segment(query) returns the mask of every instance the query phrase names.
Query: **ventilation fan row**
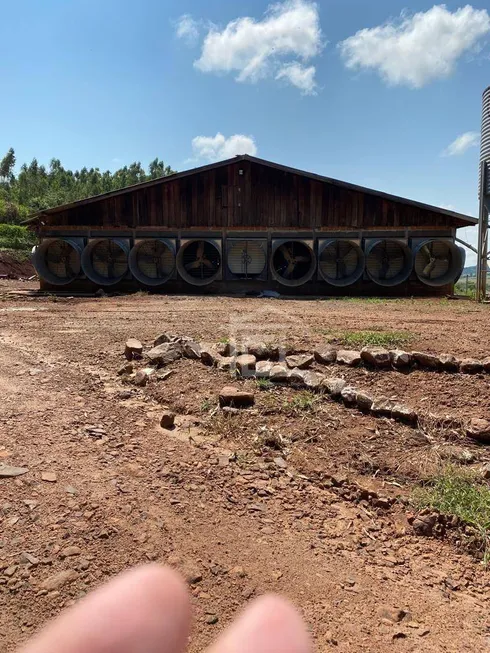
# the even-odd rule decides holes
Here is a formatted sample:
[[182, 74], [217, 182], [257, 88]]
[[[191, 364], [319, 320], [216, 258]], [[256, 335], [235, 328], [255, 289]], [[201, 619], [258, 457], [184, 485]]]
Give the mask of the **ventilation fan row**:
[[[273, 239], [270, 257], [270, 270], [276, 281], [286, 286], [299, 286], [311, 280], [318, 271], [318, 278], [334, 286], [349, 286], [365, 275], [380, 286], [395, 286], [406, 281], [414, 269], [418, 278], [427, 285], [440, 286], [454, 282], [462, 272], [465, 254], [450, 240], [413, 240], [411, 250], [403, 241], [390, 239], [366, 239], [363, 251], [358, 240], [332, 239], [319, 239], [316, 256], [313, 240]], [[115, 285], [130, 273], [145, 286], [160, 286], [175, 276], [176, 271], [188, 284], [205, 285], [222, 278], [222, 258], [221, 239], [193, 239], [183, 240], [177, 252], [176, 240], [159, 238], [137, 240], [131, 249], [128, 239], [106, 238], [90, 240], [85, 247], [83, 238], [45, 239], [36, 249], [33, 258], [38, 274], [51, 284], [61, 285], [69, 283], [82, 274], [98, 285]], [[266, 239], [226, 239], [226, 256], [228, 278], [267, 280], [268, 243]]]

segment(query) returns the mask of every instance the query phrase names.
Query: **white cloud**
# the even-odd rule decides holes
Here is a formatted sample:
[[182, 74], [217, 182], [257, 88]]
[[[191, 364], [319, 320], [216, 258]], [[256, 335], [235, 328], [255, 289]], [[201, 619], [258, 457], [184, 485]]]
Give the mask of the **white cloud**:
[[199, 23], [193, 19], [191, 15], [185, 14], [180, 17], [176, 23], [176, 36], [184, 40], [188, 45], [193, 45], [198, 42], [199, 36]]
[[339, 44], [340, 51], [347, 67], [351, 69], [375, 69], [385, 81], [391, 85], [406, 85], [413, 88], [420, 88], [437, 78], [444, 78], [452, 73], [458, 60], [465, 52], [476, 48], [480, 39], [490, 32], [490, 17], [486, 9], [476, 10], [470, 4], [451, 12], [444, 5], [435, 5], [429, 11], [416, 13], [412, 17], [403, 12], [399, 21], [392, 21], [380, 26], [359, 31]]
[[480, 143], [480, 134], [477, 132], [470, 131], [460, 135], [446, 148], [442, 154], [444, 156], [455, 156], [464, 154], [469, 149], [473, 147], [478, 147]]
[[192, 141], [192, 148], [195, 159], [201, 160], [204, 159], [213, 162], [230, 158], [242, 154], [248, 154], [254, 156], [257, 154], [257, 147], [253, 137], [239, 134], [232, 135], [228, 139], [222, 134], [218, 132], [215, 137], [201, 136], [195, 137]]
[[312, 95], [316, 94], [316, 85], [315, 76], [316, 70], [314, 66], [306, 67], [297, 62], [293, 62], [282, 66], [276, 76], [276, 79], [286, 79], [291, 84], [301, 90], [302, 94], [308, 95]]
[[211, 27], [203, 42], [201, 56], [194, 64], [197, 69], [207, 73], [236, 73], [238, 82], [254, 82], [273, 75], [284, 77], [303, 90], [306, 84], [314, 84], [314, 68], [307, 68], [307, 74], [303, 71], [303, 78], [308, 80], [302, 82], [300, 72], [301, 65], [298, 61], [288, 66], [297, 66], [298, 71], [290, 70], [284, 64], [283, 58], [294, 56], [304, 63], [319, 55], [324, 46], [320, 24], [318, 6], [310, 0], [287, 0], [281, 3], [271, 5], [261, 21], [250, 17], [240, 17], [230, 22], [221, 30], [215, 26]]

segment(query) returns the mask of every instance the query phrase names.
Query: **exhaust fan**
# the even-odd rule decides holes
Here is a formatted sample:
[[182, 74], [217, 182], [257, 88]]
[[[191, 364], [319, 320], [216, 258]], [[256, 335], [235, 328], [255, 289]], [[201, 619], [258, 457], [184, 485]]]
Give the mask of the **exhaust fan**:
[[267, 239], [229, 239], [226, 241], [227, 255], [227, 266], [230, 278], [237, 279], [250, 279], [267, 280]]
[[193, 239], [191, 240], [183, 240], [177, 255], [177, 269], [181, 277], [189, 284], [197, 286], [202, 286], [207, 285], [222, 277], [221, 252], [221, 241], [216, 239]]
[[39, 246], [34, 249], [32, 262], [40, 278], [53, 285], [64, 285], [69, 283], [75, 279], [80, 275], [81, 267], [81, 257], [84, 244], [83, 238], [49, 238], [43, 240]]
[[129, 255], [129, 267], [134, 277], [141, 283], [147, 286], [157, 286], [165, 283], [173, 276], [175, 269], [175, 261], [176, 241], [171, 239], [156, 238], [137, 240]]
[[412, 246], [415, 258], [415, 272], [419, 280], [426, 285], [435, 287], [455, 283], [459, 278], [463, 271], [465, 260], [465, 255], [464, 250], [455, 245], [453, 241], [449, 239], [426, 239], [412, 241]]
[[316, 258], [313, 249], [313, 241], [305, 240], [293, 240], [281, 239], [272, 242], [271, 272], [276, 280], [283, 285], [294, 287], [302, 285], [311, 279], [316, 269]]
[[319, 258], [318, 269], [320, 277], [329, 284], [340, 287], [348, 286], [353, 284], [360, 279], [364, 272], [365, 260], [364, 254], [358, 241], [336, 238], [338, 239], [321, 239], [318, 244]]
[[413, 257], [411, 251], [403, 240], [393, 239], [367, 239], [365, 243], [366, 271], [369, 278], [378, 285], [388, 287], [399, 285], [408, 279], [412, 271], [413, 265]]
[[115, 238], [102, 238], [90, 240], [83, 252], [81, 262], [83, 270], [88, 278], [95, 283], [103, 286], [114, 285], [121, 281], [126, 275], [128, 271], [128, 266], [129, 242], [127, 239]]

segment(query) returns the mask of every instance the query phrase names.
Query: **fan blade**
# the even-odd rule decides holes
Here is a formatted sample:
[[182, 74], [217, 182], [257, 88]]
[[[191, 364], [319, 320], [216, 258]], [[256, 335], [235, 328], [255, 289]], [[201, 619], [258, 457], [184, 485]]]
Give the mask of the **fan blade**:
[[201, 261], [202, 264], [210, 269], [214, 269], [215, 267], [212, 262], [205, 258], [204, 257]]
[[310, 262], [310, 258], [307, 256], [299, 256], [295, 258], [295, 262], [298, 263]]
[[432, 256], [428, 246], [426, 245], [423, 247], [420, 250], [429, 260]]
[[344, 261], [340, 259], [339, 261], [339, 258], [336, 262], [336, 280], [341, 279], [345, 277], [346, 276], [346, 272], [345, 265]]
[[204, 253], [205, 242], [200, 240], [196, 255], [196, 258], [201, 259]]
[[201, 262], [200, 260], [196, 260], [196, 261], [189, 263], [184, 266], [186, 270], [196, 269], [200, 267], [201, 266]]
[[289, 264], [292, 260], [292, 254], [289, 250], [285, 244], [281, 246], [280, 246], [278, 252], [279, 250]]
[[287, 267], [285, 271], [284, 275], [286, 278], [290, 278], [293, 273], [296, 266], [294, 261], [291, 261]]

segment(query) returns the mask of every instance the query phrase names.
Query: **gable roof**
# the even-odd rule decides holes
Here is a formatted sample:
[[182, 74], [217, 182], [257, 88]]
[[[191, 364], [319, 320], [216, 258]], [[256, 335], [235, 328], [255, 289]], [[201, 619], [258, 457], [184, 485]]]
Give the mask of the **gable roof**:
[[245, 154], [222, 161], [202, 166], [126, 187], [118, 190], [111, 191], [73, 202], [37, 212], [27, 219], [24, 224], [32, 223], [44, 216], [51, 215], [98, 201], [107, 198], [114, 197], [157, 185], [168, 183], [172, 181], [199, 173], [219, 168], [242, 161], [248, 161], [285, 172], [302, 176], [317, 181], [324, 182], [348, 190], [360, 192], [403, 204], [417, 207], [425, 210], [429, 210], [466, 223], [468, 225], [478, 225], [478, 219], [470, 216], [439, 207], [412, 200], [361, 186], [286, 166]]

